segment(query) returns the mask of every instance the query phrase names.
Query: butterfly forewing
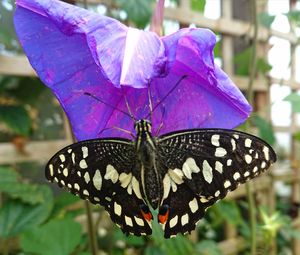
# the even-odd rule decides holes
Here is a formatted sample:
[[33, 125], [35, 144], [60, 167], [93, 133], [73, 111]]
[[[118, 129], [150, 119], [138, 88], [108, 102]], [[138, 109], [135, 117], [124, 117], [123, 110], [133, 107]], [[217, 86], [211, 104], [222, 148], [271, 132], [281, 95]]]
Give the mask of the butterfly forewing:
[[57, 182], [60, 187], [64, 187], [70, 192], [90, 201], [95, 204], [99, 204], [105, 207], [114, 222], [122, 229], [124, 233], [137, 235], [146, 234], [151, 234], [152, 231], [149, 222], [142, 217], [140, 206], [145, 204], [141, 194], [141, 189], [139, 185], [140, 179], [140, 175], [138, 169], [136, 169], [136, 159], [134, 145], [130, 140], [124, 139], [97, 139], [79, 142], [71, 145], [63, 149], [53, 156], [46, 166], [46, 178], [52, 182]]
[[276, 156], [272, 148], [262, 140], [254, 136], [245, 133], [232, 130], [214, 129], [205, 129], [201, 130], [189, 130], [167, 134], [157, 139], [158, 157], [160, 161], [164, 163], [167, 168], [167, 173], [162, 173], [162, 177], [164, 189], [164, 195], [161, 205], [167, 204], [170, 207], [168, 221], [164, 224], [165, 234], [166, 237], [194, 230], [196, 222], [203, 217], [205, 209], [220, 199], [225, 197], [228, 191], [236, 189], [238, 185], [254, 177], [267, 170], [276, 160]]

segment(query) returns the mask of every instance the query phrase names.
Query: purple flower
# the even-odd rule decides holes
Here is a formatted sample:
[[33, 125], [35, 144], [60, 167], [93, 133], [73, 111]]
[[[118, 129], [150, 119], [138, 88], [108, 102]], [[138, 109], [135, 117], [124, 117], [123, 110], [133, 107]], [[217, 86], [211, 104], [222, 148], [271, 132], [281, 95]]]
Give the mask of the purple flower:
[[[127, 27], [116, 20], [55, 0], [17, 0], [17, 9], [15, 15], [15, 26], [19, 39], [30, 62], [43, 82], [53, 91], [67, 114], [72, 125], [73, 131], [78, 140], [112, 136], [129, 137], [127, 133], [114, 128], [119, 127], [133, 132], [133, 120], [127, 115], [120, 111], [128, 112], [125, 95], [132, 112], [136, 119], [145, 118], [149, 115], [148, 87], [150, 83], [152, 103], [154, 106], [172, 90], [177, 82], [185, 75], [187, 76], [154, 111], [152, 118], [153, 134], [159, 128], [159, 134], [181, 129], [218, 127], [223, 128], [233, 128], [242, 123], [249, 115], [251, 107], [237, 88], [223, 71], [214, 64], [213, 51], [215, 43], [215, 35], [208, 29], [182, 29], [171, 35], [159, 38], [154, 32], [147, 32]], [[87, 95], [86, 91], [100, 99], [102, 103]]]

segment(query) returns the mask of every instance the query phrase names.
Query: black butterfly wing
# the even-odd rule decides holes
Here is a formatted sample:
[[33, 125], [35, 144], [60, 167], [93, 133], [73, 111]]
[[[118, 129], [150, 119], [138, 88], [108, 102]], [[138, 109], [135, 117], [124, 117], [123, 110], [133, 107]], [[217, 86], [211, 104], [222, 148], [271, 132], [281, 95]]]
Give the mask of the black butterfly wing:
[[134, 145], [130, 140], [124, 139], [115, 139], [98, 139], [79, 142], [66, 147], [54, 155], [48, 163], [46, 167], [46, 178], [52, 182], [57, 182], [60, 187], [64, 187], [70, 192], [77, 195], [83, 199], [88, 199], [91, 203], [102, 205], [108, 212], [111, 218], [122, 230], [125, 234], [143, 235], [147, 235], [152, 233], [150, 222], [143, 217], [140, 207], [145, 204], [141, 191], [140, 182], [140, 175], [136, 165]]
[[268, 169], [272, 163], [276, 162], [276, 155], [272, 148], [265, 142], [259, 138], [245, 133], [233, 130], [213, 129], [205, 129], [201, 130], [190, 130], [172, 133], [162, 136], [157, 139], [158, 149], [158, 160], [167, 167], [167, 172], [162, 170], [162, 177], [164, 189], [164, 196], [161, 204], [169, 206], [169, 212], [168, 219], [164, 225], [165, 237], [169, 237], [178, 233], [185, 233], [195, 229], [196, 224], [203, 216], [206, 209], [218, 200], [224, 198], [228, 192], [236, 189], [238, 185], [257, 176]]

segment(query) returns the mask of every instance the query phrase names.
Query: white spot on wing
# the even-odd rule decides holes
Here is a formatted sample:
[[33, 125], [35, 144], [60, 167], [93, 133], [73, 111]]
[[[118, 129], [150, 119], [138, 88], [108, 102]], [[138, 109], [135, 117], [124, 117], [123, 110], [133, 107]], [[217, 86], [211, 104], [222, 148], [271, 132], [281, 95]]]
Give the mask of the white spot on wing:
[[270, 159], [269, 154], [269, 148], [266, 146], [264, 146], [263, 150], [265, 158], [267, 161]]
[[49, 166], [50, 176], [52, 177], [54, 174], [53, 166], [51, 163]]
[[108, 164], [106, 168], [106, 173], [104, 177], [104, 179], [109, 180], [110, 180], [114, 183], [116, 183], [118, 180], [119, 175], [117, 171], [112, 165]]
[[132, 187], [135, 194], [139, 199], [142, 199], [142, 195], [141, 195], [139, 183], [137, 179], [133, 176], [131, 182]]
[[229, 159], [227, 161], [227, 166], [231, 166], [232, 165], [232, 161], [233, 160]]
[[247, 154], [245, 156], [245, 160], [247, 164], [250, 164], [252, 161], [252, 159], [251, 155]]
[[248, 137], [245, 141], [245, 147], [246, 147], [250, 148], [252, 143], [252, 139], [251, 141]]
[[63, 171], [63, 174], [66, 178], [68, 175], [68, 169], [66, 167]]
[[227, 152], [224, 148], [220, 147], [218, 147], [217, 149], [216, 147], [215, 156], [218, 157], [222, 157], [226, 155], [227, 153]]
[[60, 155], [59, 156], [59, 157], [62, 163], [63, 162], [65, 161], [65, 156], [62, 154]]
[[231, 186], [231, 182], [228, 180], [227, 179], [224, 183], [224, 188], [227, 188]]
[[135, 216], [134, 215], [135, 222], [140, 226], [144, 226], [144, 221], [142, 219]]
[[131, 181], [132, 175], [131, 173], [127, 174], [128, 173], [121, 173], [119, 176], [119, 180], [121, 184], [122, 187], [125, 188], [128, 186]]
[[240, 173], [239, 172], [235, 172], [233, 176], [234, 181], [235, 180], [238, 180], [240, 177]]
[[211, 141], [212, 145], [216, 146], [220, 146], [219, 140], [220, 136], [221, 135], [215, 135], [217, 134], [213, 135], [212, 134]]
[[234, 139], [231, 139], [232, 150], [235, 151], [236, 147], [236, 143]]
[[200, 168], [197, 165], [194, 159], [189, 157], [188, 159], [187, 157], [187, 159], [183, 165], [182, 170], [184, 174], [188, 179], [192, 179], [192, 173], [196, 173], [200, 172]]
[[223, 173], [223, 164], [221, 162], [217, 161], [215, 163], [215, 168], [219, 173]]
[[206, 182], [211, 183], [212, 181], [213, 176], [212, 173], [212, 168], [207, 161], [208, 160], [204, 160], [203, 163], [203, 176]]
[[114, 211], [116, 215], [121, 216], [122, 211], [122, 207], [116, 202], [114, 202]]
[[244, 177], [248, 177], [250, 174], [249, 170], [248, 172], [247, 170], [244, 174]]
[[92, 181], [93, 181], [94, 186], [97, 190], [101, 190], [102, 184], [102, 178], [99, 170], [97, 169], [95, 172], [94, 176]]
[[80, 189], [80, 187], [77, 182], [76, 184], [75, 182], [74, 187], [75, 189], [79, 191]]
[[174, 225], [175, 227], [178, 222], [178, 215], [175, 216], [170, 220], [169, 225], [171, 229], [172, 227], [173, 229]]
[[82, 147], [83, 158], [86, 158], [88, 155], [88, 149], [85, 145], [84, 147]]
[[89, 192], [85, 189], [83, 192], [84, 195], [89, 196]]
[[85, 169], [88, 167], [86, 161], [83, 159], [82, 159], [79, 164], [80, 168]]
[[195, 197], [194, 199], [189, 202], [189, 206], [191, 211], [193, 212], [191, 213], [195, 213], [198, 209], [198, 203]]
[[133, 225], [132, 219], [129, 217], [125, 215], [125, 221], [127, 225], [132, 227]]
[[85, 182], [88, 183], [90, 180], [90, 176], [88, 172], [87, 171], [84, 175]]
[[171, 186], [171, 180], [168, 174], [166, 174], [163, 180], [163, 199], [167, 198], [169, 194]]
[[181, 221], [182, 226], [186, 225], [189, 221], [189, 216], [187, 213], [183, 215], [182, 214]]
[[261, 168], [264, 169], [266, 166], [266, 162], [264, 160], [261, 164]]
[[214, 195], [216, 197], [218, 197], [220, 195], [220, 191], [218, 190], [217, 190]]
[[173, 170], [169, 169], [168, 173], [170, 177], [173, 181], [174, 182], [177, 184], [182, 184], [183, 182], [183, 174], [181, 170], [176, 168]]

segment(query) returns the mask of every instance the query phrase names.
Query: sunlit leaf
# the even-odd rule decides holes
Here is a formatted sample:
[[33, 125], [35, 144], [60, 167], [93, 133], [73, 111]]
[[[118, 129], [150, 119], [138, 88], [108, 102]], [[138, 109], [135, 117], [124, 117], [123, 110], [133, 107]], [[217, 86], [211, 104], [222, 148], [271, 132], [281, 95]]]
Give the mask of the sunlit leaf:
[[72, 253], [76, 247], [80, 242], [82, 233], [80, 224], [75, 222], [71, 219], [64, 219], [62, 220], [53, 220], [40, 227], [37, 227], [23, 234], [21, 238], [21, 246], [24, 251], [28, 253], [38, 254], [43, 255], [68, 255]]
[[30, 131], [31, 125], [31, 121], [28, 113], [24, 107], [23, 106], [13, 105], [0, 105], [0, 122], [4, 123], [11, 131], [12, 133], [20, 135], [28, 136]]

